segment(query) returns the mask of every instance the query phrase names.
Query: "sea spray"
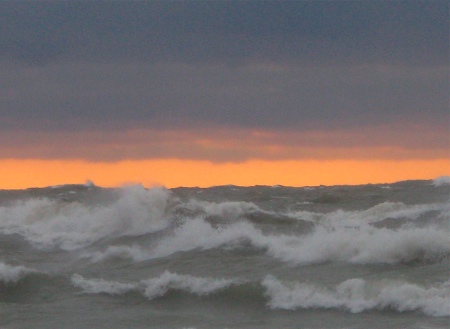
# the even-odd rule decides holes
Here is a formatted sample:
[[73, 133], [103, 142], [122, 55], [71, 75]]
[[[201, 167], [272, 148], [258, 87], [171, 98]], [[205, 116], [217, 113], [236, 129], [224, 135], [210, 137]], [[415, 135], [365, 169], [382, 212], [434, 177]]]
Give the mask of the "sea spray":
[[0, 191], [0, 328], [72, 328], [89, 327], [115, 329], [129, 327], [157, 329], [174, 328], [297, 328], [300, 322], [304, 328], [372, 328], [376, 329], [421, 328], [447, 329], [449, 316], [450, 216], [450, 185], [431, 180], [401, 182], [392, 184], [296, 188], [277, 186], [190, 188], [167, 189], [136, 186], [113, 189], [81, 185], [62, 185], [57, 187], [14, 191]]
[[24, 266], [14, 266], [6, 264], [2, 262], [0, 262], [0, 283], [9, 284], [13, 283], [12, 284], [16, 283], [23, 278], [28, 274], [33, 273], [37, 272], [36, 271], [32, 269], [30, 269]]
[[147, 279], [132, 283], [124, 283], [113, 281], [109, 281], [102, 279], [85, 279], [80, 275], [74, 274], [71, 279], [72, 284], [76, 287], [82, 289], [83, 293], [92, 294], [98, 294], [102, 293], [112, 295], [120, 295], [128, 292], [135, 291], [140, 292], [150, 300], [163, 296], [169, 291], [175, 290], [178, 291], [184, 291], [195, 295], [204, 296], [226, 288], [234, 284], [238, 284], [238, 282], [232, 280], [220, 279], [197, 277], [189, 275], [182, 275], [166, 271], [158, 277]]
[[273, 309], [285, 309], [290, 310], [316, 308], [346, 309], [354, 314], [373, 309], [381, 310], [386, 309], [393, 309], [401, 312], [418, 310], [430, 316], [445, 317], [450, 315], [450, 281], [428, 287], [406, 282], [388, 280], [369, 282], [360, 278], [349, 279], [333, 287], [328, 287], [306, 283], [283, 283], [272, 276], [267, 276], [262, 283], [266, 290], [266, 295], [269, 299], [268, 305]]
[[108, 205], [88, 206], [78, 202], [71, 203], [45, 198], [34, 199], [17, 202], [14, 206], [0, 207], [0, 232], [4, 234], [19, 234], [35, 246], [41, 248], [60, 248], [64, 250], [72, 250], [82, 248], [106, 237], [121, 235], [139, 235], [161, 230], [170, 225], [172, 219], [168, 211], [168, 204], [170, 196], [170, 191], [163, 189], [155, 189], [147, 190], [140, 186], [132, 186], [121, 189], [119, 199]]
[[292, 235], [277, 233], [264, 233], [252, 223], [245, 221], [234, 222], [215, 227], [200, 216], [196, 218], [187, 219], [170, 234], [161, 238], [150, 246], [110, 246], [104, 251], [98, 251], [89, 256], [95, 262], [115, 257], [122, 258], [128, 258], [138, 261], [161, 258], [180, 252], [185, 252], [197, 249], [208, 250], [216, 248], [239, 249], [249, 245], [256, 249], [263, 250], [270, 256], [281, 261], [294, 265], [304, 265], [337, 261], [358, 264], [370, 264], [385, 263], [390, 264], [416, 261], [423, 262], [436, 262], [450, 257], [450, 236], [449, 231], [437, 226], [417, 227], [407, 227], [396, 229], [379, 228], [362, 223], [358, 226], [351, 226], [347, 227], [339, 223], [335, 227], [318, 225], [312, 232], [307, 232], [302, 235]]

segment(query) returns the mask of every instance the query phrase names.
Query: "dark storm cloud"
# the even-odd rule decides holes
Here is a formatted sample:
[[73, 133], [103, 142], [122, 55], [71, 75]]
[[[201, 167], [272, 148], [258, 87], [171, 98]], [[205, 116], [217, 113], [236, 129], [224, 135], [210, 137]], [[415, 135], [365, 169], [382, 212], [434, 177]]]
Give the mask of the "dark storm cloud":
[[[448, 129], [449, 43], [449, 4], [445, 1], [318, 1], [28, 1], [1, 1], [0, 6], [0, 128], [2, 139], [12, 149], [22, 132], [36, 131], [43, 132], [61, 131], [98, 133], [134, 129], [195, 129], [202, 127], [241, 128], [294, 131], [343, 129], [392, 125], [407, 128], [409, 137], [417, 122], [440, 132]], [[440, 139], [434, 136], [427, 142], [430, 146]], [[381, 137], [377, 146], [387, 142]]]
[[268, 1], [132, 1], [3, 1], [0, 5], [0, 52], [2, 56], [34, 63], [44, 63], [55, 60], [80, 59], [131, 58], [150, 61], [159, 60], [171, 60], [185, 62], [217, 62], [238, 63], [254, 59], [277, 60], [301, 60], [333, 62], [347, 60], [433, 64], [448, 62], [448, 4], [443, 1], [391, 1], [385, 2], [362, 1], [358, 2]]
[[408, 123], [420, 121], [429, 125], [445, 125], [448, 114], [448, 71], [444, 68], [421, 68], [382, 66], [358, 66], [351, 68], [278, 66], [274, 64], [261, 64], [231, 69], [221, 66], [205, 66], [130, 64], [73, 63], [32, 67], [2, 67], [3, 88], [0, 92], [0, 99], [2, 111], [1, 129], [92, 130], [143, 128], [226, 126], [272, 129], [327, 129], [388, 124], [399, 122]]

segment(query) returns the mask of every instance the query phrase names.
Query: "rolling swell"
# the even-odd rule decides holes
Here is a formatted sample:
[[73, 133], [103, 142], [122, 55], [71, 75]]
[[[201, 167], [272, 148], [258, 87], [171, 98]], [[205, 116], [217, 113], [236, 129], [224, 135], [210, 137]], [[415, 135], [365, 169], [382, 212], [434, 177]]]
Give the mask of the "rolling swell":
[[104, 294], [114, 296], [118, 296], [130, 293], [138, 293], [151, 301], [162, 298], [177, 298], [177, 295], [189, 295], [197, 297], [211, 297], [210, 302], [219, 301], [224, 299], [231, 303], [257, 303], [262, 300], [272, 309], [296, 310], [301, 309], [341, 309], [354, 313], [358, 313], [369, 310], [394, 310], [398, 312], [419, 311], [427, 315], [439, 317], [450, 316], [450, 281], [430, 286], [426, 286], [397, 280], [389, 280], [367, 281], [361, 278], [355, 278], [344, 281], [333, 287], [299, 282], [283, 282], [272, 276], [268, 275], [260, 282], [206, 278], [177, 274], [166, 271], [158, 277], [131, 283], [124, 283], [99, 279], [86, 279], [77, 274], [73, 275], [71, 280], [73, 285], [78, 288], [85, 294]]
[[[257, 318], [275, 320], [273, 327], [281, 327], [285, 320], [295, 324], [306, 316], [314, 323], [325, 318], [331, 321], [327, 327], [333, 328], [333, 314], [350, 320], [343, 327], [352, 327], [351, 320], [375, 317], [372, 325], [382, 318], [402, 313], [402, 318], [421, 319], [427, 325], [441, 328], [449, 314], [450, 214], [449, 199], [450, 185], [440, 180], [436, 182], [409, 182], [378, 186], [291, 188], [281, 187], [219, 187], [208, 189], [146, 189], [138, 185], [108, 190], [90, 186], [65, 186], [25, 192], [21, 198], [18, 192], [0, 203], [0, 327], [14, 324], [22, 312], [15, 305], [32, 305], [36, 317], [59, 307], [62, 319], [69, 323], [74, 316], [66, 310], [75, 309], [77, 318], [90, 314], [90, 325], [104, 320], [114, 327], [123, 327], [119, 318], [136, 316], [142, 328], [231, 327], [251, 314]], [[247, 327], [260, 327], [258, 323], [249, 321]], [[205, 313], [210, 314], [209, 323], [203, 323]], [[197, 316], [197, 322], [184, 321]], [[8, 323], [2, 320], [3, 315], [10, 319]]]
[[0, 262], [0, 283], [5, 284], [15, 284], [27, 276], [37, 273], [37, 271], [28, 268], [24, 266], [14, 266], [6, 264], [2, 262]]
[[288, 234], [276, 232], [265, 232], [254, 223], [245, 220], [235, 221], [229, 224], [213, 225], [202, 217], [186, 218], [172, 229], [149, 244], [115, 245], [109, 245], [106, 249], [86, 254], [94, 263], [111, 258], [126, 258], [136, 261], [142, 261], [167, 257], [179, 252], [186, 252], [194, 250], [209, 250], [217, 248], [262, 250], [269, 256], [292, 265], [303, 265], [335, 261], [359, 264], [422, 262], [437, 262], [449, 258], [450, 252], [450, 243], [449, 232], [445, 229], [445, 225], [432, 225], [421, 227], [406, 225], [393, 229], [361, 223], [356, 225], [353, 219], [347, 225], [341, 221], [336, 223], [332, 222], [315, 224], [314, 229], [301, 234]]
[[7, 303], [32, 303], [47, 302], [55, 299], [59, 295], [70, 288], [65, 277], [57, 274], [50, 274], [23, 266], [14, 266], [3, 263], [0, 263], [0, 302]]
[[305, 283], [295, 283], [285, 284], [273, 277], [269, 276], [261, 283], [266, 289], [266, 295], [269, 299], [269, 306], [274, 309], [285, 309], [290, 310], [314, 308], [344, 309], [356, 314], [368, 310], [394, 310], [399, 312], [412, 311], [419, 311], [427, 315], [439, 317], [450, 317], [450, 281], [427, 287], [403, 281], [380, 281], [370, 282], [360, 278], [349, 279], [333, 287], [326, 287]]
[[161, 230], [170, 225], [172, 218], [170, 214], [170, 196], [168, 191], [164, 189], [157, 189], [147, 190], [140, 186], [133, 186], [119, 190], [117, 199], [106, 204], [94, 205], [84, 204], [77, 201], [71, 202], [46, 197], [21, 200], [10, 206], [0, 208], [0, 231], [4, 234], [18, 234], [37, 248], [48, 249], [76, 250], [90, 245], [105, 238], [117, 236], [135, 236]]

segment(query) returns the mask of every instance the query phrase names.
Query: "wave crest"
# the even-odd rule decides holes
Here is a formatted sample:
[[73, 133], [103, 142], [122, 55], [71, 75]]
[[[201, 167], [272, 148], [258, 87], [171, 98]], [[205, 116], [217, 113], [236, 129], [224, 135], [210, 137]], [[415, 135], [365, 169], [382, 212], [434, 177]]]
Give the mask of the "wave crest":
[[220, 279], [197, 277], [189, 275], [182, 275], [166, 271], [158, 277], [131, 283], [124, 283], [113, 281], [109, 281], [101, 279], [86, 279], [76, 273], [72, 276], [71, 281], [74, 286], [82, 289], [84, 293], [91, 294], [98, 294], [103, 293], [111, 295], [121, 295], [129, 292], [136, 291], [140, 293], [150, 300], [163, 296], [168, 292], [172, 290], [182, 291], [201, 296], [207, 295], [226, 288], [238, 282], [232, 280]]
[[[283, 282], [268, 274], [259, 284], [262, 288], [269, 308], [287, 310], [310, 309], [342, 309], [354, 313], [359, 313], [370, 310], [380, 310], [391, 309], [399, 312], [418, 311], [430, 316], [441, 317], [450, 316], [450, 281], [430, 286], [425, 286], [408, 282], [391, 280], [367, 281], [361, 278], [355, 278], [344, 281], [334, 286], [322, 286], [314, 284], [295, 282]], [[229, 289], [234, 286], [242, 287], [254, 283], [233, 280], [199, 277], [188, 275], [183, 275], [167, 271], [157, 277], [130, 283], [124, 283], [99, 279], [86, 279], [77, 274], [73, 275], [71, 281], [74, 286], [81, 289], [84, 294], [96, 294], [121, 295], [131, 292], [136, 292], [150, 300], [162, 297], [171, 291], [177, 291], [199, 296], [205, 296]]]
[[165, 295], [170, 290], [174, 290], [185, 291], [197, 295], [207, 295], [230, 286], [236, 283], [231, 280], [222, 279], [204, 278], [187, 275], [181, 275], [165, 271], [160, 277], [153, 279], [149, 279], [141, 282], [145, 287], [145, 291], [144, 293], [147, 298], [151, 299]]
[[450, 176], [442, 176], [435, 179], [434, 179], [432, 184], [436, 187], [438, 187], [446, 185], [450, 185]]
[[367, 310], [378, 309], [393, 309], [400, 312], [411, 311], [420, 311], [430, 316], [442, 317], [450, 315], [450, 282], [431, 287], [426, 287], [415, 284], [404, 282], [383, 281], [377, 282], [367, 282], [362, 279], [351, 279], [343, 282], [332, 288], [303, 283], [295, 283], [290, 286], [281, 282], [272, 276], [267, 276], [262, 283], [266, 291], [266, 295], [269, 299], [268, 305], [273, 309], [283, 309], [290, 310], [314, 308], [345, 309], [353, 313], [359, 313]]
[[4, 234], [12, 234], [16, 233], [22, 236], [35, 246], [41, 248], [51, 248], [56, 247], [66, 250], [72, 250], [80, 248], [106, 237], [113, 235], [140, 235], [161, 230], [169, 226], [171, 221], [170, 216], [165, 216], [169, 205], [170, 191], [163, 189], [155, 189], [147, 190], [141, 186], [130, 186], [120, 190], [120, 198], [111, 204], [107, 205], [92, 207], [76, 202], [70, 203], [47, 199], [34, 199], [23, 201], [8, 207], [0, 207], [0, 232]]
[[13, 283], [15, 284], [27, 275], [31, 273], [35, 273], [36, 271], [23, 266], [13, 266], [0, 262], [0, 282], [6, 284]]
[[139, 261], [166, 257], [178, 252], [186, 252], [194, 250], [208, 250], [216, 248], [234, 249], [251, 247], [256, 249], [263, 250], [271, 257], [294, 265], [303, 265], [336, 261], [361, 264], [382, 263], [435, 262], [450, 258], [450, 237], [447, 230], [440, 227], [431, 226], [427, 227], [406, 227], [394, 230], [374, 227], [370, 225], [363, 225], [359, 227], [328, 227], [318, 226], [311, 233], [300, 235], [290, 235], [278, 233], [264, 233], [253, 224], [246, 221], [242, 221], [216, 227], [202, 218], [187, 219], [169, 235], [162, 238], [154, 245], [145, 247], [135, 245], [131, 247], [125, 246], [111, 246], [102, 252], [96, 252], [88, 256], [95, 262], [117, 257]]

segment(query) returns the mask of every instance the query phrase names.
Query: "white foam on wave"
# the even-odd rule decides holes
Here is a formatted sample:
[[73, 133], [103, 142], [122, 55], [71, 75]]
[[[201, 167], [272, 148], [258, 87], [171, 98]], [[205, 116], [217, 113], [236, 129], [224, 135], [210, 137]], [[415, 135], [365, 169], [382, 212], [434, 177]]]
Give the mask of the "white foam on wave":
[[222, 246], [233, 247], [240, 246], [242, 242], [257, 238], [262, 234], [250, 223], [243, 221], [224, 226], [214, 227], [202, 218], [194, 218], [196, 219], [186, 220], [183, 225], [177, 228], [172, 235], [164, 239], [156, 246], [152, 252], [153, 257], [164, 257], [180, 251], [188, 251], [196, 249], [201, 249], [206, 250]]
[[258, 212], [263, 213], [267, 213], [252, 202], [236, 201], [227, 201], [218, 203], [214, 202], [200, 201], [195, 200], [191, 200], [182, 206], [186, 207], [188, 209], [201, 212], [207, 215], [218, 216], [228, 219], [237, 219], [241, 218], [247, 214], [255, 213]]
[[82, 257], [91, 259], [91, 261], [95, 263], [104, 261], [106, 260], [118, 258], [119, 259], [129, 259], [133, 261], [143, 261], [151, 258], [150, 254], [137, 245], [130, 246], [122, 245], [117, 246], [109, 246], [105, 251], [101, 252], [99, 251], [91, 253], [85, 253]]
[[82, 289], [84, 293], [93, 294], [98, 294], [102, 293], [112, 295], [121, 295], [125, 293], [134, 291], [139, 292], [150, 300], [155, 298], [164, 296], [170, 290], [182, 291], [201, 296], [210, 294], [239, 283], [237, 281], [222, 279], [206, 278], [187, 275], [182, 275], [166, 271], [158, 277], [131, 283], [124, 283], [113, 281], [109, 281], [101, 279], [86, 279], [75, 273], [71, 279], [73, 285], [78, 288]]
[[328, 229], [319, 227], [312, 233], [303, 237], [293, 238], [287, 243], [280, 239], [270, 243], [268, 252], [274, 257], [293, 264], [320, 263], [330, 261], [339, 261], [362, 264], [375, 263], [388, 263], [407, 262], [417, 260], [433, 261], [447, 257], [450, 253], [450, 238], [449, 233], [435, 228], [412, 228], [396, 230], [379, 229], [368, 226], [359, 228], [346, 228]]
[[432, 260], [447, 257], [450, 253], [450, 235], [448, 231], [438, 227], [408, 227], [396, 230], [392, 230], [365, 225], [358, 227], [348, 227], [344, 226], [332, 227], [318, 227], [310, 233], [298, 236], [281, 234], [264, 234], [251, 223], [243, 221], [224, 226], [215, 227], [201, 218], [197, 218], [187, 221], [176, 229], [173, 235], [162, 240], [152, 252], [153, 257], [164, 257], [179, 251], [187, 251], [197, 249], [210, 249], [224, 246], [230, 248], [240, 247], [247, 242], [257, 248], [266, 249], [268, 254], [276, 258], [293, 264], [316, 263], [331, 261], [344, 261], [354, 263], [387, 263], [406, 262], [414, 260]]
[[286, 284], [281, 282], [272, 276], [268, 276], [261, 282], [266, 291], [266, 295], [269, 299], [268, 305], [273, 309], [283, 309], [290, 310], [316, 308], [337, 309], [346, 309], [353, 313], [357, 313], [374, 309], [393, 309], [400, 312], [411, 311], [420, 311], [430, 316], [442, 317], [450, 316], [450, 281], [437, 285], [427, 287], [406, 282], [388, 281], [368, 282], [360, 278], [347, 280], [334, 287], [326, 287], [305, 283]]
[[383, 220], [387, 218], [392, 219], [397, 219], [406, 218], [411, 220], [415, 220], [425, 213], [432, 211], [442, 211], [449, 207], [448, 204], [434, 204], [412, 205], [406, 205], [400, 202], [384, 202], [368, 209], [359, 211], [350, 211], [338, 210], [328, 213], [319, 213], [304, 211], [300, 211], [290, 212], [286, 214], [291, 217], [304, 220], [331, 226], [359, 226], [364, 224], [375, 223]]
[[8, 284], [11, 283], [16, 283], [19, 281], [28, 274], [31, 273], [36, 272], [36, 271], [23, 266], [14, 266], [6, 264], [2, 262], [0, 262], [0, 282]]
[[166, 257], [178, 252], [185, 252], [195, 250], [207, 250], [215, 248], [241, 248], [251, 246], [258, 249], [263, 249], [270, 256], [293, 265], [298, 265], [336, 261], [362, 264], [379, 263], [394, 263], [416, 261], [434, 262], [448, 258], [450, 254], [450, 232], [442, 226], [414, 227], [409, 226], [394, 230], [364, 225], [357, 227], [329, 227], [319, 226], [310, 233], [301, 235], [271, 234], [265, 234], [253, 224], [246, 221], [241, 221], [216, 227], [202, 218], [198, 218], [187, 220], [180, 226], [175, 229], [172, 234], [163, 238], [152, 247], [128, 246], [118, 246], [110, 247], [102, 252], [97, 252], [91, 255], [92, 261], [100, 261], [113, 257], [129, 258], [137, 261]]
[[[360, 278], [349, 279], [334, 286], [323, 286], [315, 284], [294, 282], [283, 282], [268, 274], [261, 283], [265, 291], [265, 295], [268, 299], [267, 305], [272, 309], [280, 309], [291, 310], [317, 308], [322, 309], [344, 309], [356, 314], [369, 310], [377, 310], [392, 309], [400, 312], [413, 311], [419, 311], [430, 316], [443, 317], [450, 316], [450, 281], [427, 286], [396, 280], [367, 281]], [[87, 279], [77, 274], [73, 275], [71, 279], [72, 284], [87, 294], [97, 294], [120, 295], [131, 292], [136, 292], [151, 300], [164, 296], [171, 291], [180, 291], [199, 296], [209, 295], [233, 286], [239, 286], [247, 283], [242, 281], [200, 277], [178, 274], [167, 271], [157, 277], [130, 283], [126, 283], [101, 279]]]
[[121, 189], [120, 199], [109, 205], [91, 207], [76, 202], [68, 203], [47, 199], [34, 199], [20, 202], [12, 206], [0, 207], [0, 232], [4, 234], [20, 234], [37, 247], [48, 248], [57, 247], [67, 250], [73, 250], [90, 244], [102, 238], [114, 235], [139, 235], [165, 229], [170, 223], [170, 219], [165, 215], [168, 205], [170, 192], [164, 189], [155, 189], [147, 190], [140, 186], [131, 186]]
[[137, 289], [137, 285], [133, 283], [122, 283], [113, 281], [109, 281], [101, 279], [84, 279], [81, 275], [75, 274], [71, 277], [71, 281], [74, 286], [83, 290], [84, 293], [91, 294], [98, 294], [103, 293], [111, 295], [120, 295]]
[[432, 184], [437, 187], [446, 185], [450, 185], [450, 176], [442, 176], [435, 179], [434, 179]]
[[151, 299], [165, 295], [170, 290], [177, 290], [189, 292], [189, 293], [201, 296], [210, 294], [228, 287], [236, 283], [232, 280], [208, 278], [197, 277], [188, 275], [181, 275], [165, 271], [160, 277], [146, 280], [141, 282], [145, 287], [145, 296], [150, 299]]
[[197, 249], [207, 250], [219, 247], [225, 247], [229, 248], [238, 247], [245, 241], [248, 241], [250, 237], [256, 238], [260, 232], [251, 224], [247, 222], [242, 222], [234, 223], [228, 226], [214, 227], [199, 216], [198, 218], [185, 220], [183, 224], [175, 229], [172, 234], [162, 239], [153, 247], [146, 247], [135, 245], [131, 247], [126, 245], [116, 246], [110, 246], [105, 250], [92, 253], [85, 253], [83, 257], [89, 258], [94, 262], [99, 262], [114, 258], [130, 259], [134, 261], [142, 261], [146, 260], [166, 257], [178, 252], [185, 252]]
[[[298, 218], [304, 219], [308, 215], [312, 215], [306, 219], [318, 223], [314, 230], [302, 235], [264, 234], [252, 223], [243, 219], [238, 219], [239, 216], [250, 211], [261, 211], [255, 205], [243, 203], [228, 203], [218, 204], [206, 203], [195, 203], [210, 214], [225, 216], [235, 216], [236, 220], [215, 227], [201, 215], [193, 218], [185, 218], [175, 230], [150, 247], [132, 246], [112, 246], [103, 251], [99, 251], [87, 256], [96, 262], [112, 258], [123, 258], [137, 261], [165, 257], [178, 252], [184, 252], [197, 249], [204, 250], [216, 248], [238, 248], [250, 245], [256, 248], [265, 249], [268, 255], [294, 265], [332, 261], [340, 261], [354, 263], [388, 263], [407, 262], [416, 260], [433, 261], [445, 258], [450, 255], [450, 206], [443, 204], [433, 204], [412, 206], [401, 203], [385, 202], [363, 211], [337, 211], [326, 214], [303, 212]], [[408, 225], [395, 230], [375, 227], [369, 224], [387, 218], [403, 218], [416, 219], [428, 211], [439, 211], [439, 227], [431, 225], [423, 227]]]

